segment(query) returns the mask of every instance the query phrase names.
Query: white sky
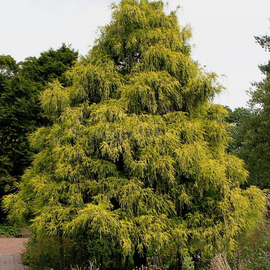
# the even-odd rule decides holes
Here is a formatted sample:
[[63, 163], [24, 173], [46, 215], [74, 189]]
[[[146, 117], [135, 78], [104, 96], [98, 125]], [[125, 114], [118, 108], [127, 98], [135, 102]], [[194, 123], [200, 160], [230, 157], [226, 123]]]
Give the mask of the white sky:
[[[176, 6], [181, 5], [178, 15], [180, 25], [191, 24], [193, 32], [192, 44], [195, 44], [193, 58], [208, 70], [215, 72], [220, 75], [225, 74], [226, 78], [221, 80], [227, 91], [214, 101], [234, 108], [246, 105], [248, 98], [245, 91], [249, 89], [252, 81], [260, 81], [262, 76], [256, 66], [267, 62], [269, 58], [269, 53], [265, 52], [259, 45], [255, 44], [254, 35], [260, 35], [269, 34], [270, 0], [264, 0], [177, 0], [168, 0], [169, 8], [174, 10]], [[0, 20], [0, 54], [10, 55], [18, 61], [24, 60], [28, 56], [39, 56], [39, 52], [46, 51], [50, 48], [58, 49], [62, 43], [71, 44], [74, 49], [78, 50], [80, 54], [85, 55], [89, 50], [97, 35], [98, 26], [103, 26], [109, 22], [111, 12], [109, 7], [114, 0], [0, 0], [1, 15]], [[119, 0], [114, 1], [119, 4]]]

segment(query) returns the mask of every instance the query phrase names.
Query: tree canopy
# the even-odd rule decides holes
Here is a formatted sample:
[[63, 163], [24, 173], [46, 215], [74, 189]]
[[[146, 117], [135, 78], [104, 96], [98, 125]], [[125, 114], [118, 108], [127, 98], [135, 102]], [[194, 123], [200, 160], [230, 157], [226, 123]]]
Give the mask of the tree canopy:
[[[246, 181], [247, 174], [240, 159], [225, 152], [230, 139], [227, 132], [226, 111], [222, 106], [212, 104], [212, 98], [223, 89], [218, 83], [216, 74], [205, 72], [190, 56], [191, 48], [188, 42], [191, 35], [190, 27], [179, 27], [176, 12], [165, 14], [163, 1], [131, 0], [122, 0], [119, 5], [113, 5], [112, 21], [101, 30], [100, 37], [87, 56], [81, 60], [67, 76], [72, 83], [66, 87], [56, 80], [45, 90], [41, 97], [42, 109], [53, 125], [39, 128], [31, 137], [31, 145], [37, 153], [31, 166], [24, 175], [17, 194], [7, 196], [4, 201], [11, 221], [30, 224], [37, 233], [45, 231], [51, 234], [66, 235], [75, 238], [83, 235], [88, 244], [100, 241], [111, 251], [109, 259], [114, 261], [119, 257], [117, 264], [118, 269], [127, 269], [127, 262], [137, 266], [146, 263], [146, 257], [154, 253], [166, 259], [180, 257], [187, 254], [205, 256], [224, 249], [233, 249], [237, 235], [261, 218], [264, 205], [264, 194], [254, 186], [242, 191], [239, 186]], [[97, 246], [93, 246], [93, 253], [105, 269], [105, 259], [98, 256]]]
[[[270, 62], [259, 66], [260, 71], [266, 76], [262, 81], [253, 83], [249, 92], [250, 98], [248, 102], [248, 108], [237, 108], [232, 112], [230, 114], [230, 120], [236, 126], [233, 132], [234, 141], [232, 149], [234, 153], [245, 161], [246, 167], [249, 172], [248, 185], [256, 185], [262, 188], [270, 188], [270, 159], [268, 154], [270, 150], [269, 146], [270, 128], [269, 118], [270, 114], [270, 67]], [[256, 37], [256, 41], [260, 40], [259, 44], [264, 48], [269, 47], [268, 36], [263, 37]]]
[[4, 55], [0, 56], [0, 96], [1, 100], [0, 105], [0, 140], [1, 144], [0, 155], [0, 197], [14, 189], [14, 181], [19, 181], [25, 169], [29, 166], [32, 159], [33, 151], [29, 148], [28, 136], [39, 127], [47, 124], [49, 122], [43, 116], [39, 100], [39, 96], [47, 84], [57, 78], [65, 85], [67, 83], [67, 79], [64, 73], [73, 66], [78, 56], [77, 52], [63, 44], [58, 50], [49, 49], [49, 51], [41, 53], [40, 58], [32, 57], [28, 57], [25, 61], [18, 63], [10, 56]]

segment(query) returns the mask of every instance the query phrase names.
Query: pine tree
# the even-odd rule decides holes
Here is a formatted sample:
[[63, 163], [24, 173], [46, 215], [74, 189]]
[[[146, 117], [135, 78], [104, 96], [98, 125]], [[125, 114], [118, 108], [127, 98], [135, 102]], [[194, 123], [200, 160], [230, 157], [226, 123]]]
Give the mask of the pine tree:
[[[236, 237], [255, 222], [261, 219], [264, 206], [264, 194], [254, 186], [244, 191], [239, 186], [245, 182], [247, 175], [241, 160], [225, 152], [230, 139], [227, 133], [226, 110], [221, 106], [212, 104], [213, 96], [222, 90], [214, 73], [206, 73], [191, 57], [191, 48], [188, 42], [191, 35], [190, 27], [179, 27], [176, 12], [165, 14], [163, 1], [131, 0], [122, 0], [119, 5], [113, 5], [112, 22], [102, 29], [100, 37], [89, 53], [69, 74], [72, 85], [64, 88], [57, 80], [41, 96], [43, 110], [54, 124], [38, 129], [31, 137], [31, 145], [37, 152], [32, 165], [24, 175], [17, 194], [5, 197], [5, 206], [9, 211], [9, 219], [21, 223], [29, 222], [37, 233], [46, 231], [51, 234], [68, 235], [74, 238], [81, 236], [92, 245], [93, 253], [100, 242], [108, 248], [107, 254], [119, 269], [127, 269], [127, 262], [133, 260], [135, 266], [146, 264], [146, 257], [155, 254], [166, 259], [194, 255], [207, 256], [224, 249], [231, 250], [234, 246]], [[104, 257], [98, 260], [105, 267]]]

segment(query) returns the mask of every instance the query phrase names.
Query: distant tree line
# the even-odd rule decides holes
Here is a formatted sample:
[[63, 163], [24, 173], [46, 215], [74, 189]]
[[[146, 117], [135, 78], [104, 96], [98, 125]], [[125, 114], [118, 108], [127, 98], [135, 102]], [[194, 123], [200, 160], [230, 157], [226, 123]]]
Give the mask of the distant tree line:
[[[255, 185], [263, 189], [270, 189], [270, 61], [269, 63], [260, 65], [259, 68], [262, 73], [265, 77], [262, 81], [252, 83], [252, 86], [248, 93], [250, 97], [247, 108], [237, 108], [232, 111], [230, 108], [226, 108], [229, 110], [228, 122], [232, 124], [231, 129], [231, 133], [233, 140], [230, 144], [229, 151], [238, 156], [245, 161], [245, 166], [249, 173], [247, 185]], [[259, 36], [255, 37], [257, 41], [264, 49], [269, 50], [269, 36]]]
[[[57, 79], [65, 86], [68, 86], [68, 78], [66, 73], [75, 63], [78, 57], [78, 53], [64, 44], [57, 50], [50, 49], [46, 52], [42, 52], [38, 58], [34, 57], [30, 57], [21, 62], [17, 63], [10, 55], [0, 55], [0, 142], [1, 146], [0, 151], [0, 197], [16, 190], [16, 184], [20, 179], [26, 168], [30, 166], [34, 152], [30, 147], [28, 137], [32, 133], [38, 128], [42, 126], [47, 126], [50, 122], [48, 118], [44, 116], [43, 111], [40, 105], [40, 95], [50, 83]], [[1, 220], [5, 216], [1, 210]]]

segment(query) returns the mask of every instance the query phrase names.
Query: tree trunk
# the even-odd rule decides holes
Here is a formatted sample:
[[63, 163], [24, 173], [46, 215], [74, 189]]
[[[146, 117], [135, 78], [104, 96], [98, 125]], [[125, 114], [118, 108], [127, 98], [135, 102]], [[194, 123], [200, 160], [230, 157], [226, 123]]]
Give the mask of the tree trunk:
[[179, 252], [177, 252], [176, 261], [176, 266], [175, 270], [181, 270], [182, 268], [182, 258]]
[[138, 249], [136, 245], [135, 250], [133, 257], [134, 261], [134, 266], [137, 267], [146, 266], [147, 264], [146, 252], [146, 248], [144, 246], [143, 251], [141, 254], [138, 252]]
[[61, 269], [65, 269], [65, 262], [66, 264], [65, 260], [64, 247], [62, 232], [60, 235], [60, 265]]

